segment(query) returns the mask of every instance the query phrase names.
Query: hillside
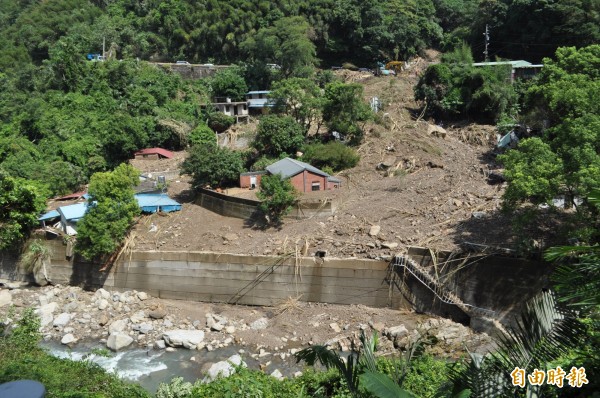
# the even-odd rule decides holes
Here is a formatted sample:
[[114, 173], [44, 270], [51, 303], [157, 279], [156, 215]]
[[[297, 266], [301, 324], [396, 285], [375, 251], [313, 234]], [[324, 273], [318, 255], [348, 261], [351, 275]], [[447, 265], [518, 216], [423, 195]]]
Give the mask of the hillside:
[[[287, 219], [281, 229], [260, 230], [251, 227], [242, 220], [220, 216], [191, 203], [192, 195], [185, 177], [169, 186], [169, 193], [185, 203], [183, 212], [146, 217], [135, 229], [137, 249], [185, 250], [204, 250], [262, 254], [275, 253], [301, 248], [308, 242], [310, 254], [316, 250], [326, 250], [328, 255], [370, 257], [393, 254], [408, 245], [425, 246], [441, 249], [453, 249], [465, 241], [494, 245], [509, 244], [510, 232], [507, 228], [490, 228], [490, 215], [496, 217], [503, 189], [501, 185], [490, 185], [487, 178], [489, 171], [495, 167], [489, 153], [495, 141], [495, 128], [483, 125], [449, 126], [445, 137], [428, 134], [428, 122], [416, 119], [412, 111], [417, 108], [412, 96], [412, 88], [416, 81], [413, 70], [397, 77], [377, 77], [344, 71], [346, 78], [364, 85], [366, 99], [376, 95], [385, 102], [382, 125], [368, 124], [365, 142], [357, 149], [362, 158], [357, 166], [338, 175], [344, 181], [340, 192], [331, 193], [341, 202], [335, 217], [300, 220]], [[165, 168], [165, 163], [147, 165], [147, 172]], [[368, 235], [373, 225], [381, 226], [381, 231], [375, 236]], [[381, 162], [389, 165], [388, 170], [377, 170]], [[148, 232], [152, 223], [157, 227], [157, 232]], [[137, 162], [136, 167], [145, 166]]]

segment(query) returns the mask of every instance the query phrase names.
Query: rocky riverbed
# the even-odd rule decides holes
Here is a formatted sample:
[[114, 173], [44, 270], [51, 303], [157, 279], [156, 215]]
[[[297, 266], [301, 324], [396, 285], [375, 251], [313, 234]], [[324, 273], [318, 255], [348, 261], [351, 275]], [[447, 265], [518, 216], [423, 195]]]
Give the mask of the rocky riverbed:
[[[294, 362], [293, 354], [306, 346], [317, 344], [325, 344], [342, 351], [348, 351], [363, 330], [367, 333], [377, 331], [380, 335], [380, 352], [384, 355], [397, 355], [412, 342], [419, 339], [426, 344], [426, 350], [439, 357], [456, 358], [464, 354], [466, 348], [473, 352], [484, 352], [492, 347], [492, 340], [485, 334], [475, 333], [469, 328], [446, 319], [417, 314], [412, 312], [352, 305], [348, 306], [317, 303], [306, 303], [291, 299], [276, 307], [250, 307], [168, 300], [159, 299], [139, 291], [85, 291], [78, 287], [63, 286], [30, 287], [5, 282], [0, 289], [0, 321], [11, 324], [9, 308], [14, 308], [14, 319], [26, 308], [34, 308], [41, 320], [41, 331], [46, 341], [54, 341], [70, 347], [92, 342], [99, 342], [114, 352], [141, 348], [149, 350], [196, 350], [199, 354], [191, 357], [192, 361], [206, 353], [223, 350], [225, 359], [230, 357], [233, 346], [245, 357], [254, 360], [260, 369], [266, 369], [273, 360]], [[205, 367], [205, 373], [211, 374], [210, 367]], [[278, 370], [274, 375], [280, 377]]]

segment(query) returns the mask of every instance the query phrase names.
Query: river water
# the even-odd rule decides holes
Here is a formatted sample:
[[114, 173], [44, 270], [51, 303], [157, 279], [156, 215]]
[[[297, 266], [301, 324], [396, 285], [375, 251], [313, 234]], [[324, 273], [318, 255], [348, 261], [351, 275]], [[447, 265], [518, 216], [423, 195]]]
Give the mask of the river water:
[[[49, 353], [57, 357], [75, 360], [89, 360], [96, 363], [107, 371], [115, 373], [123, 379], [135, 382], [151, 393], [155, 393], [160, 383], [168, 382], [175, 377], [183, 377], [186, 381], [193, 382], [204, 377], [203, 372], [208, 368], [210, 364], [225, 360], [239, 351], [241, 347], [235, 346], [229, 346], [212, 351], [179, 349], [172, 352], [161, 350], [131, 349], [115, 353], [110, 352], [108, 357], [94, 354], [90, 352], [95, 349], [105, 349], [106, 347], [98, 343], [79, 343], [71, 349], [57, 342], [45, 342], [41, 344]], [[284, 376], [290, 376], [296, 371], [301, 369], [301, 365], [296, 365], [294, 357], [290, 357], [283, 361], [277, 355], [261, 358], [262, 363], [272, 362], [265, 368], [265, 373], [269, 374], [277, 368]], [[247, 354], [240, 354], [250, 369], [259, 369], [259, 361], [252, 358]], [[190, 359], [195, 356], [195, 360]]]

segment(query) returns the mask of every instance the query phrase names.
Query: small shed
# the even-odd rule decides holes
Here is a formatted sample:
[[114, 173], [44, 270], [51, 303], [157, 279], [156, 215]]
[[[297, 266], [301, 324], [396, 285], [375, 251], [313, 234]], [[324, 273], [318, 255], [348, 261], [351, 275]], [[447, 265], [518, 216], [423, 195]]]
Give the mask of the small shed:
[[181, 204], [172, 199], [166, 194], [136, 194], [135, 197], [142, 212], [147, 213], [166, 212], [181, 211]]
[[135, 159], [152, 159], [154, 160], [164, 158], [170, 159], [174, 156], [173, 152], [167, 150], [162, 148], [147, 148], [141, 150], [134, 153]]

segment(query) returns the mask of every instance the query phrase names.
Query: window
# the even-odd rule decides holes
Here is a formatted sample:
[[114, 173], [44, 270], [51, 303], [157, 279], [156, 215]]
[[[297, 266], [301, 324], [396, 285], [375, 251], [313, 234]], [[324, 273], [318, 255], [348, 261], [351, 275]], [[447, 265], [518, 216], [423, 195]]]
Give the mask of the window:
[[320, 182], [312, 182], [312, 191], [319, 191], [320, 189]]

